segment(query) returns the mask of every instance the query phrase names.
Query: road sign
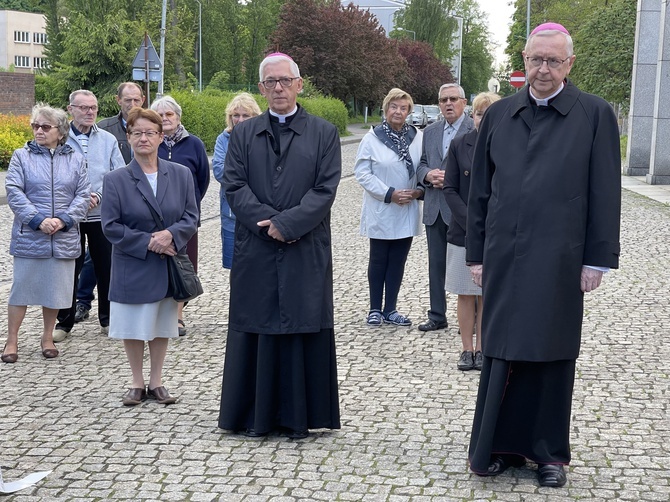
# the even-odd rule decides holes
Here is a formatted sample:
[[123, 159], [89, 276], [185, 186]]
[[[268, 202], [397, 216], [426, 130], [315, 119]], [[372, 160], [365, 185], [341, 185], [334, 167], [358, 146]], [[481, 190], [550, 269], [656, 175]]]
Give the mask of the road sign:
[[143, 43], [139, 48], [133, 62], [133, 80], [152, 81], [160, 81], [161, 77], [161, 64], [160, 59], [152, 42], [146, 33]]
[[500, 89], [500, 82], [495, 78], [490, 78], [488, 82], [488, 89], [490, 92], [497, 93]]
[[520, 71], [515, 71], [510, 74], [510, 78], [509, 80], [511, 85], [516, 88], [520, 88], [524, 86], [526, 82], [526, 78], [524, 72]]

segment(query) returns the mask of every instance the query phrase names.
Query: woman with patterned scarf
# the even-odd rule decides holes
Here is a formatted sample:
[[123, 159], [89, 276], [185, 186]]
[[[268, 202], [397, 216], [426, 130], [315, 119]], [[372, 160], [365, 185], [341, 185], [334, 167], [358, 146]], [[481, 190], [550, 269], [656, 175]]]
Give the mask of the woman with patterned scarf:
[[355, 177], [364, 189], [364, 197], [361, 218], [360, 234], [370, 238], [370, 254], [368, 270], [370, 297], [370, 310], [366, 319], [369, 326], [380, 326], [384, 323], [400, 326], [411, 326], [411, 320], [397, 311], [396, 305], [406, 261], [414, 236], [420, 233], [420, 209], [418, 199], [423, 195], [423, 189], [418, 182], [416, 172], [422, 153], [422, 133], [406, 122], [407, 116], [412, 112], [413, 100], [407, 92], [394, 87], [385, 98], [382, 107], [384, 118], [382, 124], [371, 129], [360, 143], [355, 166]]
[[[162, 117], [164, 138], [163, 143], [159, 146], [158, 153], [159, 158], [183, 165], [189, 169], [193, 176], [196, 200], [200, 215], [201, 202], [204, 197], [210, 181], [210, 164], [204, 144], [200, 138], [189, 133], [181, 123], [182, 108], [171, 96], [165, 96], [152, 102], [151, 109], [155, 111]], [[198, 249], [198, 236], [197, 231], [187, 243], [187, 253], [197, 273]], [[183, 303], [179, 303], [178, 312], [179, 335], [183, 336], [187, 333], [183, 319]], [[200, 225], [200, 218], [198, 218], [198, 228]]]

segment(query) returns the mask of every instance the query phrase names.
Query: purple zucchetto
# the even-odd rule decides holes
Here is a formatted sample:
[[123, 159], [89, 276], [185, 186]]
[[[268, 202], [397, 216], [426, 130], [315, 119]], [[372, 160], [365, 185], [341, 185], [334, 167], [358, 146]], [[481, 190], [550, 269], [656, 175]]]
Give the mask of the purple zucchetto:
[[274, 57], [284, 57], [292, 61], [294, 60], [291, 57], [284, 53], [279, 52], [275, 52], [265, 56], [265, 58]]
[[570, 35], [567, 29], [562, 25], [557, 23], [549, 22], [538, 25], [536, 28], [534, 28], [530, 34], [531, 36], [536, 34], [539, 32], [553, 30], [562, 32], [569, 36]]

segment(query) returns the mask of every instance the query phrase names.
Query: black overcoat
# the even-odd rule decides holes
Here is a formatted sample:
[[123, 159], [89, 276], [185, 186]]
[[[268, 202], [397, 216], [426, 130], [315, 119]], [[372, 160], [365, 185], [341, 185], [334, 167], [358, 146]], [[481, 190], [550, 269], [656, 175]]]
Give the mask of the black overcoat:
[[[333, 326], [333, 290], [330, 215], [341, 173], [341, 150], [337, 129], [326, 120], [307, 114], [300, 106], [280, 141], [282, 149], [280, 157], [273, 150], [273, 132], [268, 112], [235, 126], [231, 135], [225, 163], [223, 184], [226, 198], [237, 218], [235, 233], [234, 266], [231, 271], [229, 327], [239, 331], [263, 334], [314, 333]], [[267, 227], [259, 227], [256, 223], [270, 218], [287, 242], [283, 243], [268, 236]]]
[[475, 150], [469, 197], [466, 239], [466, 258], [468, 263], [483, 263], [483, 348], [485, 356], [514, 361], [546, 361], [576, 359], [579, 353], [583, 312], [583, 294], [580, 288], [581, 265], [618, 268], [621, 194], [621, 165], [618, 127], [612, 108], [601, 98], [585, 93], [567, 81], [563, 90], [546, 108], [531, 104], [527, 88], [490, 106], [481, 124]]
[[467, 205], [474, 150], [478, 132], [476, 128], [464, 135], [454, 138], [451, 143], [447, 155], [443, 193], [446, 201], [451, 211], [451, 219], [447, 233], [447, 242], [454, 245], [464, 247], [465, 243], [467, 212]]

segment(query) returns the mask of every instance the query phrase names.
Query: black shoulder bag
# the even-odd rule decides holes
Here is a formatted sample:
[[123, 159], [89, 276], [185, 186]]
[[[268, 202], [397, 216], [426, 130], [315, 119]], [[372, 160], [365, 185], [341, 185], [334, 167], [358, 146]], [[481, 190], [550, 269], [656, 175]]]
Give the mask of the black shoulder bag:
[[[201, 283], [188, 256], [185, 252], [179, 252], [174, 256], [166, 256], [168, 267], [168, 279], [169, 287], [168, 296], [179, 302], [186, 302], [192, 300], [204, 293], [203, 288]], [[165, 226], [162, 220], [143, 194], [139, 192], [149, 209], [156, 224], [160, 230], [164, 230]], [[132, 178], [137, 182], [139, 181], [130, 173]]]

